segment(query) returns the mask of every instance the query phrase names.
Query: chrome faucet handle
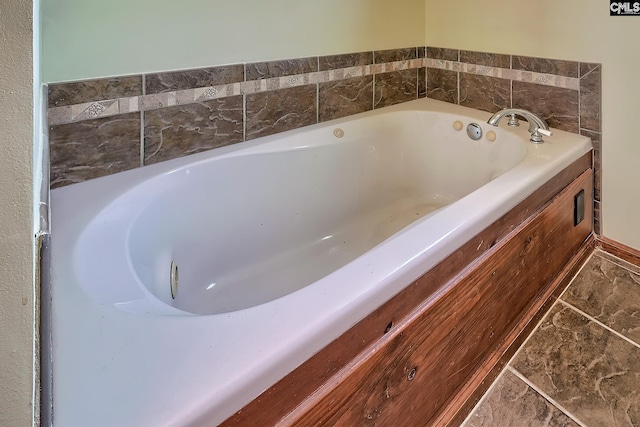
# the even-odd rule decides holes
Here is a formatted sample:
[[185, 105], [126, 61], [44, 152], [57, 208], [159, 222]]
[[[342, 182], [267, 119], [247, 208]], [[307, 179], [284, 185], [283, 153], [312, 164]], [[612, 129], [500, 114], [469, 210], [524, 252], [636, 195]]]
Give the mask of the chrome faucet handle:
[[520, 125], [516, 116], [520, 116], [529, 122], [529, 128], [528, 130], [531, 135], [530, 142], [538, 144], [544, 142], [542, 136], [542, 135], [551, 136], [551, 133], [545, 120], [539, 116], [527, 110], [516, 108], [506, 108], [496, 113], [495, 113], [488, 119], [487, 123], [493, 126], [498, 126], [500, 120], [506, 116], [509, 116], [509, 120], [508, 125], [514, 127]]
[[531, 134], [530, 141], [531, 142], [537, 144], [543, 143], [544, 141], [542, 135], [549, 136], [549, 137], [553, 135], [553, 133], [549, 130], [544, 129], [537, 127], [536, 128]]

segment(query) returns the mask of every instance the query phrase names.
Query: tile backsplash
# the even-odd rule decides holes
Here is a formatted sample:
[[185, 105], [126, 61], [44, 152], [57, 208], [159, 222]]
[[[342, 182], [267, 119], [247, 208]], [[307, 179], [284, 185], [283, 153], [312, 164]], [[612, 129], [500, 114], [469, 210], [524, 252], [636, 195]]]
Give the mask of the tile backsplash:
[[424, 47], [408, 48], [241, 64], [132, 76], [53, 84], [49, 86], [48, 120], [50, 128], [51, 166], [51, 184], [54, 188], [134, 168], [370, 110], [426, 96]]
[[600, 224], [601, 72], [600, 64], [430, 47], [405, 48], [220, 66], [187, 70], [63, 83], [49, 84], [48, 115], [51, 158], [51, 188], [58, 187], [142, 166], [419, 98], [428, 97], [491, 112], [510, 107], [526, 108], [542, 116], [553, 127], [590, 136], [594, 143], [596, 233]]
[[601, 64], [561, 60], [427, 47], [426, 72], [427, 97], [462, 105], [494, 113], [504, 108], [525, 108], [543, 117], [551, 127], [582, 134], [591, 138], [594, 146], [594, 230], [600, 234], [601, 164], [602, 127], [601, 122]]

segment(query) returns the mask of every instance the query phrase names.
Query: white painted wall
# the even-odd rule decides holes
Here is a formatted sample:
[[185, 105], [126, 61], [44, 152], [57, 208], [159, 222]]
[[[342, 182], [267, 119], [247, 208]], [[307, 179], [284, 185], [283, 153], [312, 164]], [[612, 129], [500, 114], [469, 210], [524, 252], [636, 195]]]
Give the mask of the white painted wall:
[[43, 16], [43, 77], [45, 82], [54, 82], [216, 65], [424, 45], [424, 0], [269, 0], [265, 1], [235, 0], [165, 0], [143, 1], [115, 0], [42, 0]]
[[640, 250], [640, 137], [637, 124], [640, 111], [640, 78], [636, 75], [640, 65], [640, 16], [609, 17], [608, 3], [598, 0], [542, 0], [535, 2], [523, 0], [487, 0], [483, 1], [465, 0], [450, 2], [426, 0], [425, 40], [428, 46], [449, 47], [482, 51], [597, 62], [603, 63], [603, 130], [602, 201], [603, 235]]
[[2, 163], [0, 172], [0, 426], [22, 427], [32, 425], [34, 416], [33, 404], [34, 394], [34, 346], [35, 304], [34, 300], [33, 177], [32, 163], [33, 159], [33, 49], [32, 26], [33, 6], [31, 1], [17, 0], [2, 0], [0, 7], [0, 111], [0, 156]]

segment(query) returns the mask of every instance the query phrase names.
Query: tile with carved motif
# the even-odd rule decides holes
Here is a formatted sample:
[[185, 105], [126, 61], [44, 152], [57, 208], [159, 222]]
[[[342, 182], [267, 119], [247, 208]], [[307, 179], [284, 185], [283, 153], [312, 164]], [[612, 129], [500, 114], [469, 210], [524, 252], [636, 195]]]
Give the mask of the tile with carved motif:
[[65, 83], [53, 83], [48, 85], [48, 107], [50, 108], [108, 100], [126, 97], [142, 96], [142, 76], [138, 75], [136, 76], [127, 76], [88, 80]]
[[224, 146], [243, 141], [243, 119], [242, 96], [234, 96], [214, 100], [204, 101], [186, 105], [163, 108], [145, 112], [144, 121], [144, 161], [146, 165], [172, 159]]
[[569, 77], [578, 77], [579, 62], [562, 60], [512, 55], [512, 68], [518, 70], [529, 71], [539, 73], [558, 75]]
[[578, 101], [578, 91], [574, 90], [525, 82], [513, 81], [512, 86], [512, 106], [515, 108], [522, 108], [533, 112], [541, 116], [552, 127], [571, 132], [578, 133], [579, 110]]
[[49, 129], [51, 189], [96, 178], [131, 169], [140, 166], [140, 113], [130, 113], [111, 117], [101, 118], [53, 126]]
[[510, 100], [511, 81], [504, 79], [485, 76], [462, 73], [460, 75], [460, 105], [469, 107], [489, 112], [496, 112], [504, 108], [510, 107]]
[[246, 81], [262, 79], [309, 73], [318, 71], [318, 57], [309, 57], [307, 58], [300, 58], [251, 63], [246, 64], [246, 68], [245, 77]]
[[379, 108], [417, 99], [417, 69], [409, 69], [398, 71], [379, 74], [375, 75], [374, 108]]
[[230, 65], [206, 68], [192, 69], [179, 71], [149, 74], [145, 76], [145, 82], [146, 94], [152, 94], [165, 92], [220, 85], [241, 82], [244, 80], [244, 64]]
[[399, 61], [405, 61], [417, 58], [417, 48], [404, 48], [402, 49], [394, 49], [378, 51], [374, 51], [374, 61], [376, 64], [392, 62]]
[[459, 61], [459, 50], [457, 49], [426, 47], [426, 57], [429, 58], [442, 60], [455, 61]]
[[458, 72], [448, 70], [429, 68], [427, 68], [427, 97], [456, 104], [458, 103]]
[[460, 62], [473, 64], [492, 67], [506, 68], [510, 68], [510, 55], [481, 52], [461, 50], [460, 53]]
[[323, 56], [319, 57], [319, 71], [324, 71], [352, 67], [369, 65], [373, 64], [373, 51], [365, 52]]
[[359, 113], [373, 109], [373, 76], [363, 76], [331, 82], [319, 83], [319, 121], [322, 122]]
[[599, 132], [601, 129], [601, 67], [596, 67], [588, 73], [580, 78], [580, 127], [586, 129]]
[[304, 85], [290, 88], [246, 95], [246, 140], [274, 134], [317, 123], [317, 107], [316, 102], [317, 90], [316, 85]]
[[425, 98], [427, 95], [427, 85], [426, 78], [427, 80], [426, 70], [428, 70], [424, 67], [418, 69], [418, 97], [421, 98]]

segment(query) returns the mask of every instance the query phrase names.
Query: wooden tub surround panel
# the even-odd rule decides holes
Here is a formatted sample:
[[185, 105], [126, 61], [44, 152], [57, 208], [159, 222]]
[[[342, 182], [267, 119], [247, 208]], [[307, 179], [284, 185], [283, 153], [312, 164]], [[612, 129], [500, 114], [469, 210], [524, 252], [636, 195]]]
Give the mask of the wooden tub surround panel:
[[579, 262], [571, 260], [586, 240], [591, 246], [592, 214], [590, 203], [586, 203], [585, 218], [577, 227], [573, 226], [574, 195], [584, 188], [586, 201], [592, 200], [591, 154], [588, 153], [563, 171], [512, 210], [378, 309], [357, 324], [223, 423], [224, 426], [275, 425], [343, 425], [358, 426], [381, 425], [444, 425], [465, 415], [489, 378], [506, 362], [511, 343], [523, 341], [526, 329], [562, 281]]
[[[312, 426], [428, 425], [479, 366], [505, 339], [522, 314], [541, 291], [569, 261], [591, 232], [591, 216], [577, 227], [573, 226], [573, 197], [582, 189], [590, 193], [592, 176], [589, 170], [540, 213], [519, 226], [512, 237], [499, 243], [493, 252], [461, 279], [449, 284], [439, 298], [427, 300], [406, 318], [389, 336], [351, 366], [338, 383], [318, 401], [301, 407], [288, 417], [292, 425]], [[429, 281], [428, 274], [418, 281]]]
[[580, 247], [578, 251], [550, 284], [536, 298], [523, 315], [518, 323], [501, 344], [472, 375], [448, 404], [433, 423], [434, 426], [443, 426], [456, 427], [460, 426], [500, 373], [504, 367], [559, 297], [590, 256], [595, 248], [596, 242], [595, 235], [591, 234]]

